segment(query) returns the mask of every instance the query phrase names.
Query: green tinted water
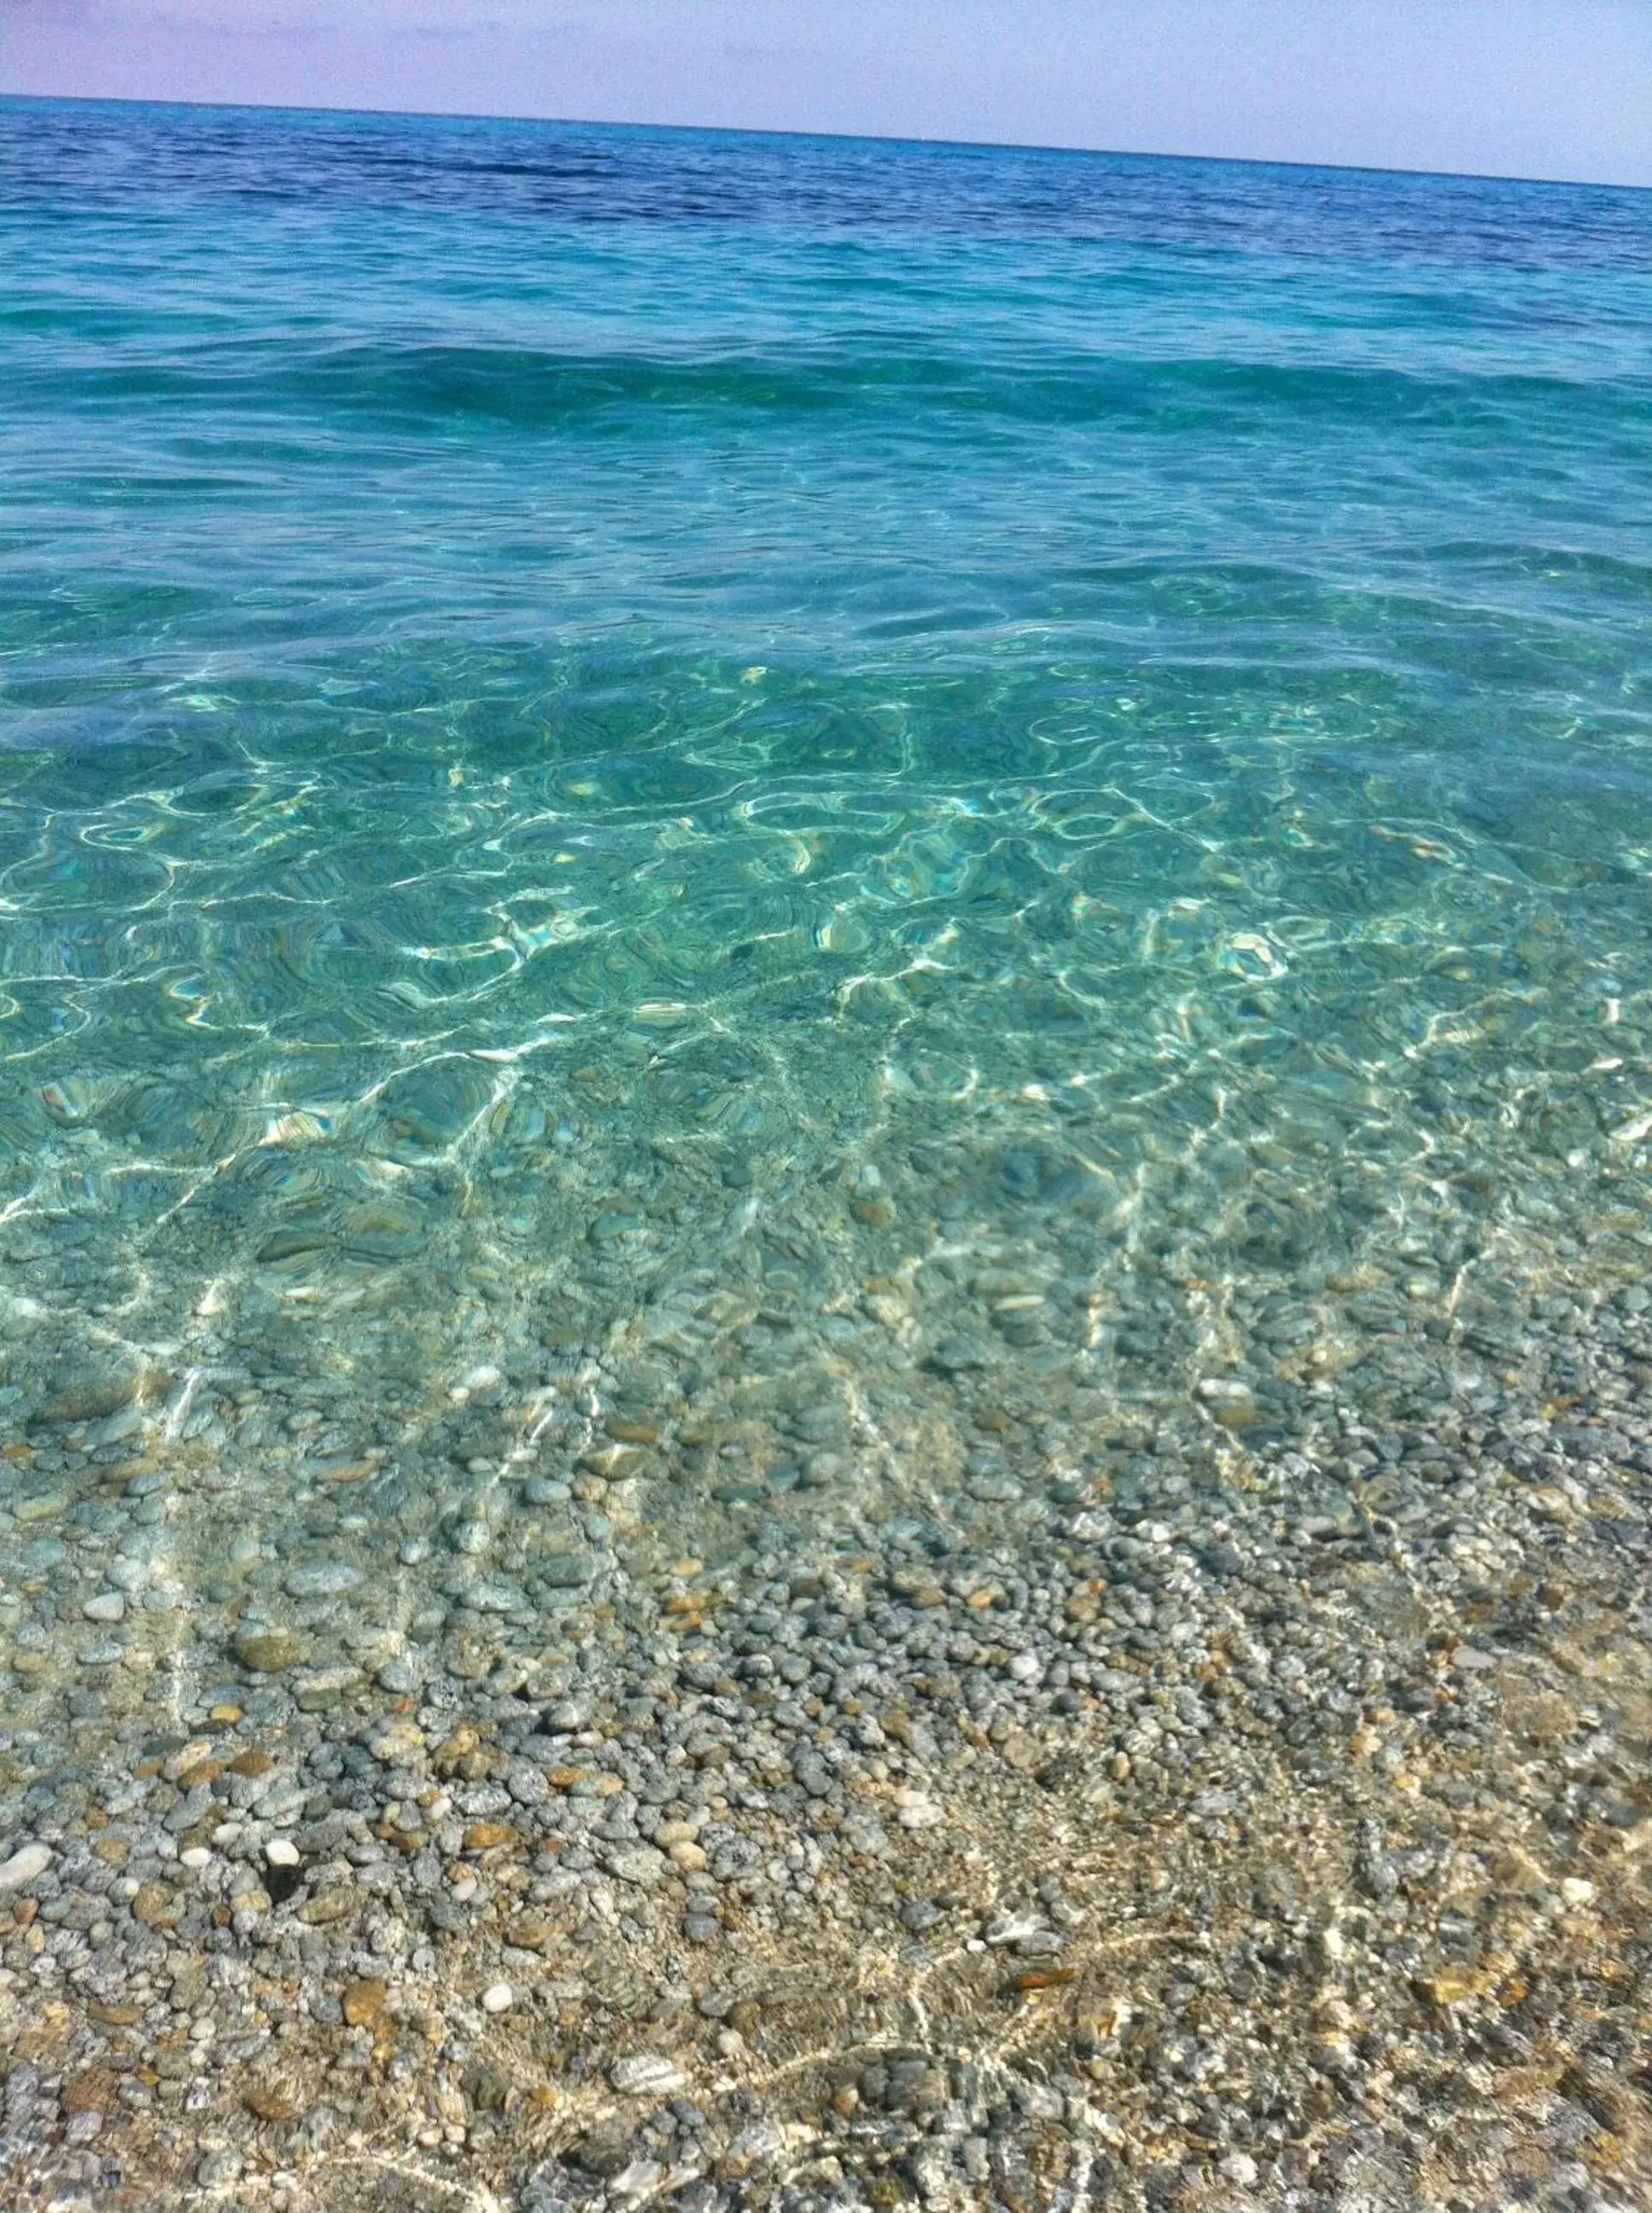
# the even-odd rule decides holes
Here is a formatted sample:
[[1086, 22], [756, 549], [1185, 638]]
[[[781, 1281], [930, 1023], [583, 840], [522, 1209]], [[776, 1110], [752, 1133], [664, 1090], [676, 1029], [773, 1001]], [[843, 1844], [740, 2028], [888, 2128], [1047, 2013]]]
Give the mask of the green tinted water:
[[[46, 1483], [191, 1449], [222, 1487], [151, 1612], [214, 1588], [232, 1529], [278, 1539], [342, 1474], [363, 1558], [382, 1558], [405, 1619], [429, 1599], [422, 1535], [466, 1489], [595, 1409], [743, 1408], [759, 1425], [730, 1472], [668, 1455], [648, 1512], [705, 1546], [739, 1544], [753, 1515], [862, 1511], [869, 1478], [784, 1432], [788, 1405], [859, 1408], [917, 1371], [1069, 1408], [1093, 1430], [1234, 1374], [1253, 1432], [1357, 1366], [1376, 1332], [1390, 1363], [1437, 1350], [1518, 1283], [1645, 1270], [1650, 949], [1649, 208], [1645, 196], [1482, 183], [712, 136], [15, 104], [3, 109], [11, 286], [1, 313], [9, 498], [0, 547], [0, 1180], [5, 1417]], [[454, 1407], [504, 1407], [492, 1430], [455, 1432]]]

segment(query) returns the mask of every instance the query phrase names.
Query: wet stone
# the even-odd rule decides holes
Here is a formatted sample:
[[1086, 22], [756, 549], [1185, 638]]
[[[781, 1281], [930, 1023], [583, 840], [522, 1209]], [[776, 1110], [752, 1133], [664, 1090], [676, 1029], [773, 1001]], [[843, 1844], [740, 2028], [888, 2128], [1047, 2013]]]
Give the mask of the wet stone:
[[52, 1864], [53, 1854], [50, 1847], [38, 1842], [30, 1842], [19, 1846], [0, 1866], [0, 1895], [21, 1890], [44, 1875]]
[[933, 1365], [945, 1374], [957, 1375], [987, 1368], [991, 1363], [991, 1356], [984, 1346], [973, 1340], [964, 1337], [951, 1337], [942, 1340], [933, 1348], [930, 1356]]
[[644, 2054], [616, 2060], [609, 2075], [613, 2087], [621, 2095], [640, 2098], [664, 2098], [677, 2094], [686, 2087], [686, 2077], [680, 2068], [665, 2058]]
[[339, 1562], [320, 1562], [297, 1567], [288, 1573], [283, 1584], [287, 1593], [296, 1599], [306, 1600], [341, 1595], [356, 1588], [363, 1580], [363, 1570], [351, 1564]]
[[294, 1636], [287, 1631], [248, 1630], [240, 1633], [235, 1639], [235, 1655], [244, 1666], [254, 1673], [280, 1673], [298, 1665], [302, 1656], [302, 1646]]
[[175, 1927], [180, 1910], [174, 1892], [160, 1881], [150, 1881], [141, 1885], [131, 1899], [130, 1909], [132, 1919], [154, 1928]]
[[42, 1420], [55, 1424], [88, 1423], [114, 1416], [129, 1405], [137, 1387], [137, 1379], [130, 1374], [113, 1369], [101, 1374], [89, 1373], [62, 1382], [40, 1411]]

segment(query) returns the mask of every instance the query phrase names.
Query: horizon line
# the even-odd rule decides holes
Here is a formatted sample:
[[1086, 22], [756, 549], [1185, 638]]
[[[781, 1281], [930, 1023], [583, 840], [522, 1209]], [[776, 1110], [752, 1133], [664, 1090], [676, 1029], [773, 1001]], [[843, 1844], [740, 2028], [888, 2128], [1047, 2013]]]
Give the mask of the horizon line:
[[559, 128], [631, 130], [709, 136], [797, 138], [843, 143], [1051, 154], [1108, 160], [1132, 160], [1301, 170], [1304, 172], [1536, 186], [1604, 192], [1652, 193], [1652, 183], [1634, 184], [1571, 177], [1547, 177], [1514, 173], [1406, 168], [1389, 165], [1313, 162], [1277, 156], [1217, 155], [1027, 141], [899, 136], [887, 133], [817, 131], [777, 126], [645, 122], [624, 119], [521, 114], [488, 111], [414, 109], [249, 101], [210, 101], [92, 94], [19, 93], [0, 89], [0, 102], [174, 108], [210, 113], [371, 117], [412, 120], [549, 125]]

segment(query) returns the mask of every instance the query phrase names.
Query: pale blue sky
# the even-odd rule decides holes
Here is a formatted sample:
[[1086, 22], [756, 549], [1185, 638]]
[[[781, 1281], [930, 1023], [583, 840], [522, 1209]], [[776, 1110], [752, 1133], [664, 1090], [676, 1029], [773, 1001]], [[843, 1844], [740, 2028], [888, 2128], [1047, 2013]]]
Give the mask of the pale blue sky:
[[1652, 183], [1652, 0], [0, 0], [0, 90], [477, 112], [997, 140]]

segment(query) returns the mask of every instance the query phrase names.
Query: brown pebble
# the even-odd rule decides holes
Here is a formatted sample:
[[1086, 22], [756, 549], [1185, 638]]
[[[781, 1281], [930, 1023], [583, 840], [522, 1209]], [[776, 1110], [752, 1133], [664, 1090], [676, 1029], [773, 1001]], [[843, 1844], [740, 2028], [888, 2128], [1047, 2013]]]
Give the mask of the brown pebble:
[[115, 2094], [115, 2085], [113, 2076], [104, 2071], [94, 2069], [67, 2078], [59, 2094], [59, 2102], [64, 2113], [70, 2115], [88, 2112], [107, 2112]]
[[503, 1930], [504, 1941], [509, 1944], [521, 1949], [542, 1952], [551, 1948], [556, 1940], [557, 1930], [554, 1923], [532, 1916], [522, 1916], [507, 1923]]
[[357, 1902], [355, 1893], [341, 1889], [326, 1893], [308, 1902], [300, 1909], [299, 1917], [307, 1925], [320, 1926], [344, 1917], [354, 1910]]
[[657, 1447], [661, 1441], [661, 1431], [652, 1424], [610, 1416], [604, 1424], [605, 1432], [609, 1438], [618, 1442], [639, 1446]]
[[272, 2084], [253, 2084], [242, 2094], [242, 2104], [257, 2119], [267, 2123], [286, 2123], [296, 2119], [299, 2110], [298, 2102], [292, 2094], [280, 2086]]
[[110, 2002], [91, 2001], [87, 2009], [88, 2018], [106, 2026], [119, 2027], [136, 2026], [143, 2018], [143, 2009], [132, 2002]]
[[241, 1777], [254, 1777], [268, 1773], [276, 1763], [267, 1753], [253, 1750], [248, 1750], [241, 1753], [230, 1762], [230, 1771]]
[[131, 1902], [130, 1911], [133, 1919], [153, 1928], [169, 1929], [176, 1926], [179, 1911], [173, 1893], [163, 1884], [155, 1880], [143, 1884]]
[[518, 1841], [518, 1832], [509, 1824], [494, 1820], [479, 1820], [469, 1825], [463, 1833], [463, 1848], [468, 1851], [486, 1851], [513, 1844]]
[[1475, 1996], [1479, 1987], [1477, 1978], [1462, 1969], [1450, 1967], [1440, 1969], [1417, 1978], [1416, 1986], [1419, 1993], [1437, 2006], [1445, 2007], [1462, 2003]]
[[433, 1756], [438, 1771], [448, 1772], [478, 1754], [480, 1742], [477, 1731], [467, 1724], [461, 1724], [436, 1751]]
[[383, 1979], [369, 1978], [355, 1981], [346, 1985], [342, 1996], [342, 2008], [345, 2022], [351, 2027], [371, 2026], [383, 2011], [387, 1998], [387, 1985]]

